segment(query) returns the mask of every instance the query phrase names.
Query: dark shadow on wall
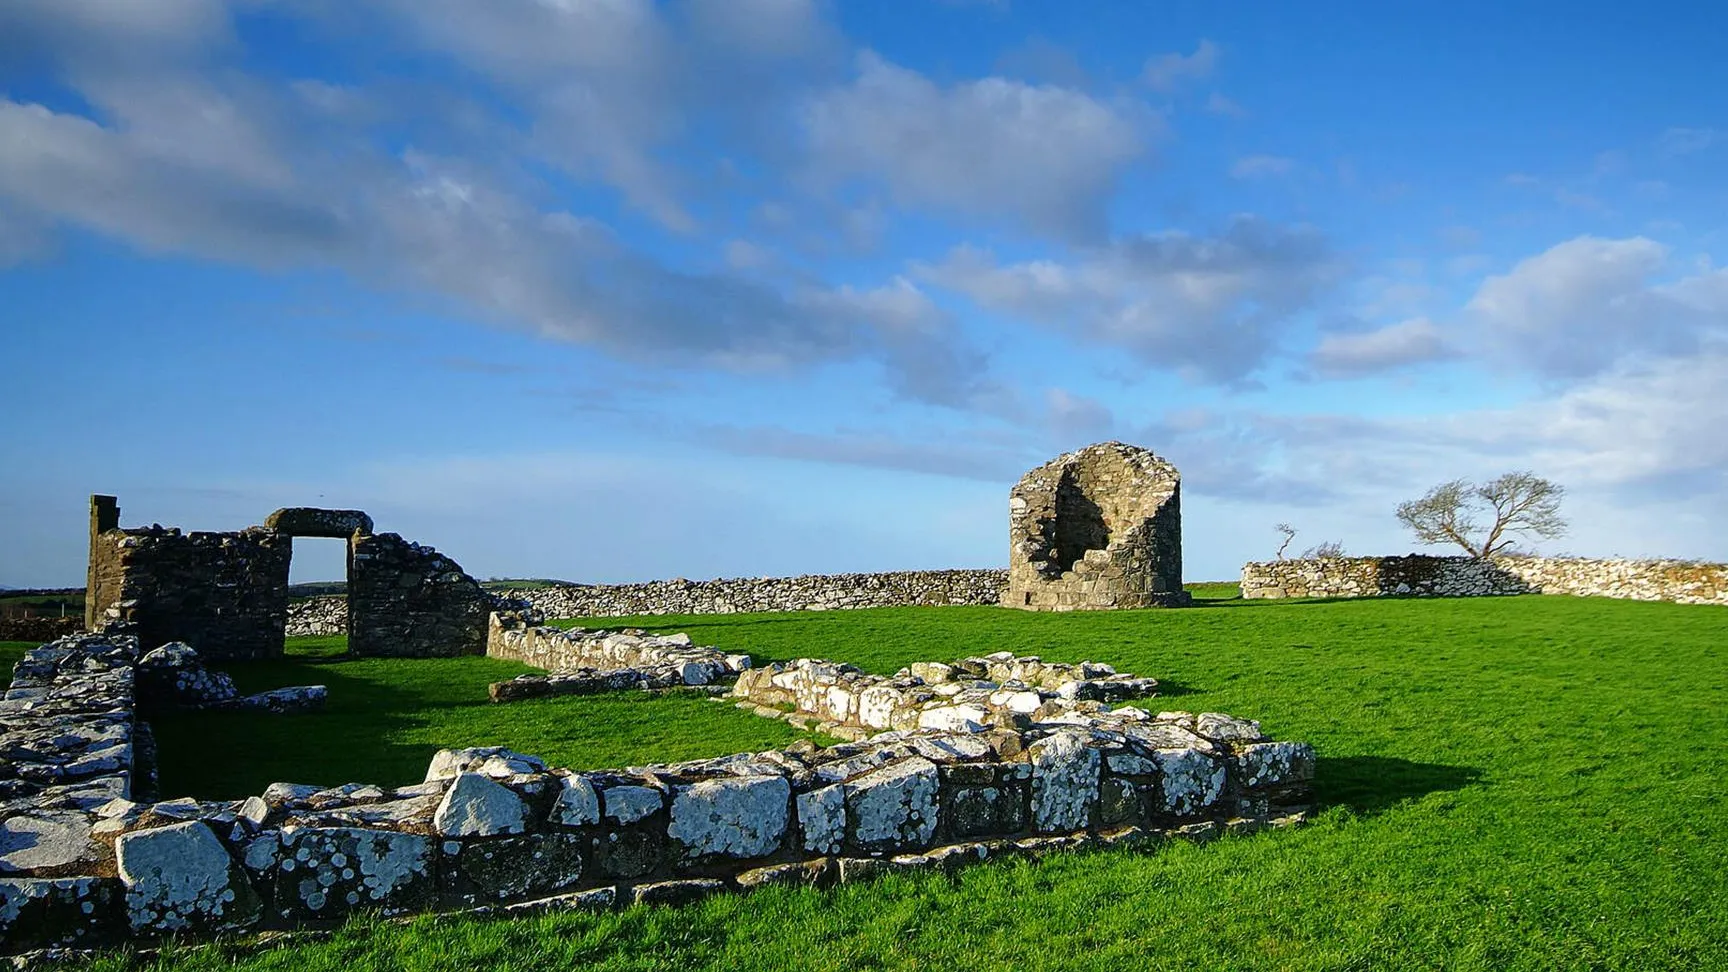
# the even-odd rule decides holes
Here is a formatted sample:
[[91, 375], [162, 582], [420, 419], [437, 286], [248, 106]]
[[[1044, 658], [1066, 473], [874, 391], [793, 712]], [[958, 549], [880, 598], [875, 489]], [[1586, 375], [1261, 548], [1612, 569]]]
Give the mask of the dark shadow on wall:
[[1314, 790], [1318, 807], [1344, 806], [1362, 815], [1373, 815], [1435, 792], [1459, 790], [1480, 782], [1484, 773], [1478, 768], [1418, 762], [1392, 757], [1364, 755], [1343, 757], [1318, 757]]
[[1380, 558], [1378, 582], [1380, 594], [1384, 596], [1421, 595], [1432, 591], [1434, 584], [1449, 565], [1476, 564], [1482, 578], [1488, 582], [1494, 595], [1508, 595], [1536, 593], [1523, 579], [1490, 561], [1476, 561], [1467, 557], [1441, 557], [1414, 554]]

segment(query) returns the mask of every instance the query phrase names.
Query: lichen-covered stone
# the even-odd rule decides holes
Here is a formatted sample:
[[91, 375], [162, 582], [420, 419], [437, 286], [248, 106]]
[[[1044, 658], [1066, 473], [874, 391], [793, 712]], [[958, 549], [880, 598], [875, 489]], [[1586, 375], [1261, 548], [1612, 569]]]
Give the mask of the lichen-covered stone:
[[549, 822], [564, 826], [587, 826], [597, 824], [600, 819], [600, 806], [598, 792], [592, 783], [581, 774], [572, 774], [562, 779], [550, 813]]
[[0, 878], [0, 952], [8, 953], [44, 947], [89, 947], [113, 943], [126, 931], [120, 882], [111, 878], [78, 877], [74, 878]]
[[936, 798], [939, 786], [939, 773], [936, 764], [922, 757], [912, 757], [865, 774], [844, 784], [845, 804], [849, 837], [859, 846], [869, 850], [882, 851], [927, 844], [934, 834], [937, 823]]
[[384, 914], [398, 914], [430, 908], [436, 897], [431, 840], [425, 836], [357, 828], [310, 828], [283, 833], [274, 871], [274, 909], [281, 919], [292, 922], [328, 920], [361, 908], [381, 910]]
[[789, 826], [790, 783], [782, 776], [715, 778], [677, 789], [672, 803], [669, 835], [683, 847], [686, 857], [697, 858], [713, 855], [745, 859], [768, 855], [777, 849]]
[[663, 797], [661, 791], [650, 787], [630, 785], [610, 786], [601, 791], [605, 817], [619, 824], [626, 825], [634, 823], [659, 812], [663, 806]]
[[1314, 771], [1314, 753], [1310, 744], [1284, 741], [1247, 744], [1237, 749], [1233, 759], [1239, 785], [1246, 787], [1278, 786], [1312, 780]]
[[1063, 731], [1033, 743], [1029, 748], [1032, 771], [1032, 815], [1034, 828], [1045, 833], [1072, 831], [1086, 827], [1098, 795], [1100, 756], [1097, 749], [1088, 745], [1088, 738], [1080, 731]]
[[1222, 792], [1225, 779], [1225, 767], [1221, 762], [1196, 749], [1160, 749], [1152, 755], [1159, 767], [1162, 782], [1160, 807], [1166, 813], [1178, 816], [1195, 815], [1216, 802]]
[[808, 852], [826, 855], [840, 851], [846, 832], [846, 812], [845, 789], [838, 783], [799, 794], [796, 798], [797, 815], [802, 837], [802, 847]]
[[451, 779], [464, 772], [475, 772], [494, 779], [499, 779], [522, 774], [544, 773], [547, 769], [545, 762], [538, 757], [517, 752], [504, 747], [469, 747], [461, 749], [443, 749], [434, 754], [424, 778], [426, 782]]
[[116, 841], [116, 854], [130, 925], [137, 932], [179, 931], [185, 929], [208, 931], [241, 929], [253, 925], [261, 915], [261, 903], [244, 870], [234, 861], [223, 844], [204, 822], [197, 820], [123, 835]]

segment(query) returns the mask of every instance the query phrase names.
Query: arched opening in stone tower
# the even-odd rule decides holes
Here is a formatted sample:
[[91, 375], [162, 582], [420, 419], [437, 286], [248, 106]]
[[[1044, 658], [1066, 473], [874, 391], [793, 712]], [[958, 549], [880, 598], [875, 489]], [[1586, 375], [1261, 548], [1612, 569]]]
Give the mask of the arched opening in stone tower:
[[1110, 530], [1102, 508], [1082, 487], [1071, 471], [1061, 477], [1057, 487], [1055, 501], [1054, 548], [1053, 564], [1062, 571], [1069, 571], [1089, 550], [1107, 548], [1111, 538]]

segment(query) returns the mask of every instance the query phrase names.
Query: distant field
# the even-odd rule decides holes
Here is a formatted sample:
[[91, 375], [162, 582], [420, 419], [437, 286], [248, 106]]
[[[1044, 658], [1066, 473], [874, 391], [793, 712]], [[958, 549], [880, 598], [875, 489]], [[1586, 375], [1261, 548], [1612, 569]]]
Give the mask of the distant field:
[[[1007, 649], [1059, 660], [1097, 659], [1162, 680], [1166, 693], [1149, 705], [1258, 717], [1273, 736], [1313, 741], [1319, 753], [1320, 819], [1305, 829], [1140, 854], [1116, 851], [980, 865], [951, 878], [918, 875], [826, 892], [776, 890], [680, 907], [518, 920], [426, 917], [404, 925], [355, 924], [332, 939], [247, 956], [219, 949], [172, 955], [153, 967], [274, 969], [1008, 969], [1575, 970], [1728, 968], [1728, 804], [1723, 799], [1722, 752], [1728, 752], [1728, 609], [1540, 596], [1449, 600], [1207, 601], [1192, 609], [1048, 615], [979, 607], [636, 619], [767, 660], [816, 654], [885, 673], [912, 661]], [[303, 717], [190, 716], [160, 723], [167, 793], [238, 797], [278, 778], [324, 783], [416, 780], [437, 745], [502, 744], [588, 767], [783, 745], [791, 729], [698, 699], [647, 700], [631, 695], [492, 707], [480, 701], [485, 682], [521, 669], [481, 658], [434, 661], [326, 661], [341, 639], [299, 642], [294, 660], [236, 669], [247, 688], [316, 680], [332, 686], [331, 711]]]

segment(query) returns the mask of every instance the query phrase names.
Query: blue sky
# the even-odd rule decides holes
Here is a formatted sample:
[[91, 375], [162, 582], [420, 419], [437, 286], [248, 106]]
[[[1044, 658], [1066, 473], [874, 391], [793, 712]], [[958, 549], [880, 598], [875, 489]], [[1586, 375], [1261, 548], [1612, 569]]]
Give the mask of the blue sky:
[[[152, 0], [0, 0], [0, 328], [8, 354], [8, 433], [0, 443], [0, 586], [81, 583], [87, 494], [119, 494], [125, 522], [234, 530], [283, 505], [361, 506], [385, 529], [439, 546], [476, 574], [606, 581], [1003, 564], [1007, 492], [1019, 473], [1060, 452], [1112, 437], [1151, 447], [1183, 470], [1187, 577], [1224, 578], [1276, 549], [1275, 522], [1297, 527], [1296, 548], [1337, 539], [1353, 554], [1411, 551], [1391, 511], [1438, 481], [1529, 468], [1566, 486], [1571, 535], [1537, 549], [1586, 555], [1728, 557], [1728, 57], [1728, 15], [1707, 4], [1194, 4], [765, 0]], [[339, 543], [301, 542], [297, 579], [339, 575]]]

